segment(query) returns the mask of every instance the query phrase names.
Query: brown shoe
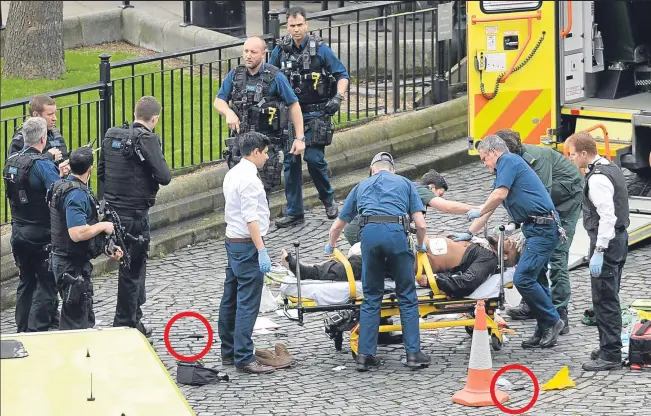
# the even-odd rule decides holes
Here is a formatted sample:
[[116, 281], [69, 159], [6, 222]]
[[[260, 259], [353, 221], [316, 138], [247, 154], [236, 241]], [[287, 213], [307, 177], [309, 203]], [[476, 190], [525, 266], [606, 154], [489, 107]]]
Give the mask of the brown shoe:
[[262, 349], [256, 349], [255, 352], [256, 359], [262, 364], [270, 366], [276, 369], [280, 369], [289, 367], [293, 361], [291, 356], [284, 345], [278, 343], [275, 347], [275, 351], [273, 351]]
[[256, 360], [243, 367], [238, 367], [236, 371], [243, 372], [253, 374], [264, 374], [271, 373], [275, 371], [274, 367], [265, 365], [260, 363], [260, 362]]

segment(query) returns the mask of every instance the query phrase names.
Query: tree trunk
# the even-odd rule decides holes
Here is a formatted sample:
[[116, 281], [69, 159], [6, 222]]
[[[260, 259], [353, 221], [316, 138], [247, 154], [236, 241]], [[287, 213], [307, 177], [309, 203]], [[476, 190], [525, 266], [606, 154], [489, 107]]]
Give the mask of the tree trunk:
[[7, 18], [5, 33], [4, 68], [3, 77], [17, 77], [25, 79], [36, 79], [40, 78], [55, 79], [60, 77], [66, 70], [63, 40], [63, 1], [11, 1]]

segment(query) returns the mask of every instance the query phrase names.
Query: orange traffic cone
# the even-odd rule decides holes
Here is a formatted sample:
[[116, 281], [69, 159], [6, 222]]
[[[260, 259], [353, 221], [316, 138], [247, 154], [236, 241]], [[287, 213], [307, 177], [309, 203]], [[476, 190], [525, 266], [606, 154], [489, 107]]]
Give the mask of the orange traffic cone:
[[[490, 391], [490, 386], [493, 375], [492, 364], [484, 300], [478, 300], [475, 310], [475, 324], [472, 338], [472, 342], [468, 374], [466, 384], [464, 388], [453, 395], [452, 401], [466, 406], [489, 406], [494, 405]], [[496, 389], [495, 394], [499, 403], [503, 403], [509, 399], [508, 394]]]

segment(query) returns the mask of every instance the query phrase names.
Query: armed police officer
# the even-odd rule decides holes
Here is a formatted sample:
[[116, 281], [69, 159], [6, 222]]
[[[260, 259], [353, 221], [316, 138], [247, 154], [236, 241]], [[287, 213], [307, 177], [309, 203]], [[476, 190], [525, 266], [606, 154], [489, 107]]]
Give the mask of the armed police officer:
[[262, 169], [263, 173], [261, 177], [268, 197], [271, 190], [281, 184], [281, 167], [278, 153], [281, 149], [287, 159], [301, 154], [305, 149], [305, 139], [301, 111], [297, 98], [287, 80], [277, 68], [263, 61], [266, 45], [264, 40], [259, 37], [251, 37], [244, 43], [243, 52], [245, 64], [239, 66], [228, 73], [214, 101], [214, 108], [225, 117], [230, 130], [229, 149], [225, 154], [230, 169], [241, 160], [241, 154], [238, 143], [242, 134], [252, 131], [262, 133], [270, 139], [269, 158]]
[[94, 160], [92, 148], [81, 147], [71, 152], [69, 160], [71, 173], [68, 177], [55, 183], [49, 191], [48, 198], [51, 222], [52, 244], [51, 263], [63, 302], [61, 311], [60, 330], [67, 330], [92, 328], [95, 324], [95, 317], [93, 309], [93, 290], [91, 276], [93, 267], [90, 260], [104, 253], [119, 261], [123, 253], [119, 246], [107, 251], [107, 237], [114, 233], [113, 222], [99, 222], [98, 202], [88, 183], [92, 172]]
[[625, 176], [617, 165], [598, 155], [596, 143], [589, 133], [579, 132], [568, 138], [564, 144], [568, 146], [570, 159], [580, 168], [585, 168], [585, 185], [583, 195], [583, 225], [590, 238], [590, 265], [592, 297], [599, 337], [599, 347], [592, 352], [590, 361], [584, 363], [582, 367], [586, 371], [600, 371], [621, 368], [622, 324], [619, 294], [622, 272], [627, 257], [628, 247], [628, 234], [627, 229], [630, 223], [628, 196]]
[[327, 254], [332, 254], [336, 242], [345, 226], [358, 214], [361, 228], [362, 268], [362, 279], [364, 298], [360, 311], [360, 326], [358, 355], [356, 360], [357, 371], [366, 371], [371, 367], [376, 367], [381, 364], [375, 356], [376, 352], [380, 319], [380, 310], [384, 289], [384, 278], [386, 270], [394, 278], [399, 305], [406, 356], [406, 363], [408, 367], [418, 368], [429, 365], [431, 359], [420, 351], [419, 320], [418, 303], [415, 284], [414, 255], [408, 238], [410, 218], [414, 221], [417, 231], [417, 250], [423, 252], [427, 251], [424, 241], [426, 234], [426, 225], [423, 213], [425, 209], [418, 194], [415, 184], [407, 179], [394, 173], [395, 165], [392, 157], [389, 153], [384, 152], [376, 154], [371, 163], [371, 176], [354, 187], [346, 199], [341, 212], [330, 229], [329, 239], [324, 249]]
[[[55, 102], [51, 97], [44, 95], [37, 95], [32, 98], [29, 105], [29, 113], [31, 117], [42, 117], [47, 123], [47, 140], [42, 152], [51, 160], [61, 165], [61, 170], [67, 170], [65, 159], [69, 156], [65, 140], [59, 130], [55, 127], [57, 119], [56, 114], [56, 106]], [[10, 145], [9, 154], [13, 154], [22, 150], [25, 146], [24, 139], [24, 124], [23, 127], [15, 132]]]
[[[527, 144], [522, 144], [518, 133], [508, 128], [495, 133], [503, 139], [511, 153], [521, 156], [540, 178], [550, 196], [558, 213], [562, 227], [566, 230], [567, 240], [561, 242], [554, 248], [550, 261], [550, 274], [552, 303], [565, 323], [565, 326], [561, 334], [569, 333], [569, 326], [567, 310], [571, 294], [571, 287], [568, 269], [569, 250], [573, 239], [577, 222], [580, 215], [583, 196], [583, 177], [578, 168], [567, 158], [561, 153], [549, 148]], [[506, 313], [514, 319], [526, 319], [534, 318], [526, 302], [522, 301], [519, 306], [512, 308], [507, 308]], [[548, 284], [546, 272], [539, 275], [542, 280], [541, 284]]]
[[[562, 227], [550, 196], [540, 179], [521, 157], [510, 153], [505, 143], [500, 137], [493, 135], [483, 139], [477, 148], [481, 160], [490, 171], [496, 175], [492, 192], [484, 204], [467, 212], [468, 219], [487, 219], [499, 205], [503, 204], [512, 220], [521, 225], [526, 242], [512, 281], [538, 321], [534, 336], [522, 342], [522, 348], [548, 348], [556, 345], [559, 334], [565, 326], [551, 300], [548, 282], [540, 280], [540, 275], [545, 273], [553, 250], [558, 245], [559, 239], [564, 240], [565, 231]], [[471, 228], [469, 235], [478, 230]], [[476, 226], [476, 220], [471, 227]]]
[[145, 275], [150, 239], [149, 209], [154, 205], [160, 185], [167, 185], [171, 182], [172, 174], [162, 153], [160, 137], [153, 131], [159, 120], [161, 106], [157, 99], [151, 96], [142, 96], [135, 106], [134, 123], [111, 128], [107, 131], [103, 140], [98, 168], [98, 181], [100, 185], [99, 195], [106, 203], [105, 214], [114, 215], [113, 220], [121, 223], [123, 230], [117, 230], [129, 237], [122, 242], [126, 255], [119, 270], [117, 303], [113, 326], [123, 326], [137, 328], [147, 337], [151, 337], [151, 330], [142, 323], [142, 306], [146, 300]]
[[13, 255], [19, 271], [20, 282], [17, 289], [15, 317], [18, 332], [47, 331], [53, 324], [53, 317], [57, 308], [57, 285], [53, 274], [48, 265], [48, 252], [46, 247], [50, 244], [50, 217], [45, 195], [52, 185], [60, 179], [60, 173], [53, 161], [44, 152], [47, 142], [47, 120], [34, 116], [24, 123], [21, 130], [21, 138], [24, 142], [24, 148], [7, 159], [3, 172], [3, 176], [12, 216], [12, 226], [11, 243]]
[[[306, 147], [304, 158], [320, 199], [325, 207], [327, 217], [332, 220], [337, 217], [338, 211], [328, 174], [328, 167], [324, 153], [325, 147], [331, 143], [335, 127], [330, 118], [339, 110], [349, 83], [349, 76], [344, 66], [329, 47], [318, 37], [308, 33], [307, 12], [301, 7], [295, 6], [287, 10], [287, 24], [288, 34], [281, 39], [271, 54], [270, 63], [280, 68], [290, 82], [298, 98], [304, 119]], [[276, 226], [281, 228], [304, 222], [304, 216], [302, 186], [302, 162], [300, 157], [296, 158], [289, 154], [285, 154], [284, 164], [285, 191], [287, 202], [286, 216], [276, 221]]]

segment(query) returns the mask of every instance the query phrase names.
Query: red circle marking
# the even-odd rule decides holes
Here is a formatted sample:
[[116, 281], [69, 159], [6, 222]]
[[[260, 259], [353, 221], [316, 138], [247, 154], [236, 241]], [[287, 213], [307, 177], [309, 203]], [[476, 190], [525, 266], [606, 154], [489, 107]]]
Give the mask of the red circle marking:
[[[492, 400], [496, 407], [503, 412], [509, 414], [521, 414], [526, 412], [532, 408], [537, 401], [540, 389], [538, 381], [534, 373], [528, 368], [519, 364], [510, 364], [512, 365], [507, 365], [498, 370], [494, 375], [491, 381], [490, 392]], [[495, 392], [497, 380], [502, 374], [510, 370], [520, 370], [530, 377], [534, 386], [534, 393], [530, 402], [522, 408], [518, 409], [511, 409], [504, 406], [498, 401]]]
[[[202, 315], [197, 312], [189, 311], [181, 312], [173, 316], [167, 324], [164, 333], [164, 340], [167, 351], [177, 360], [187, 362], [200, 360], [202, 358], [208, 353], [212, 346], [214, 333], [211, 326], [207, 319]], [[208, 339], [207, 344], [202, 351], [195, 355], [189, 356], [185, 356], [178, 353], [173, 349], [170, 342], [169, 335], [172, 325], [179, 319], [185, 317], [193, 317], [201, 321], [208, 331]]]

